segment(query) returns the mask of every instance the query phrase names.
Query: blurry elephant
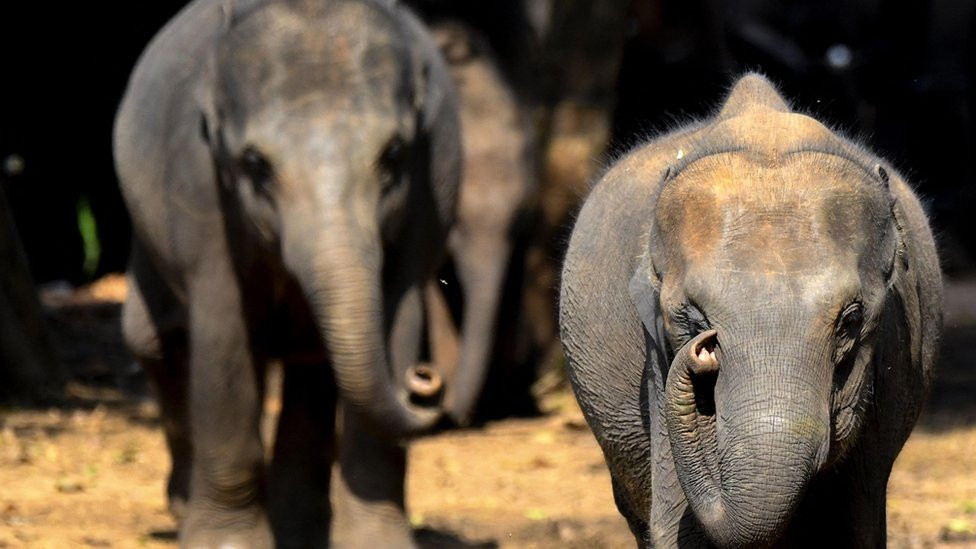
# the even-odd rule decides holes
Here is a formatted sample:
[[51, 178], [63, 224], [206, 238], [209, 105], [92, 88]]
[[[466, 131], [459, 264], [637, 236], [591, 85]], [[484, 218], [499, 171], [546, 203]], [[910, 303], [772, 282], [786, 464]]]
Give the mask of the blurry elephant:
[[445, 411], [455, 423], [464, 425], [470, 420], [489, 369], [494, 348], [502, 290], [512, 257], [514, 241], [524, 234], [526, 210], [536, 191], [536, 182], [532, 168], [530, 128], [509, 85], [504, 79], [487, 44], [477, 31], [457, 21], [444, 20], [432, 24], [432, 32], [444, 55], [458, 92], [464, 167], [456, 224], [449, 237], [449, 251], [461, 289], [460, 328], [456, 328], [440, 288], [435, 283], [428, 289], [433, 358], [448, 377], [445, 395]]
[[[185, 8], [154, 38], [136, 66], [117, 116], [114, 138], [116, 165], [136, 233], [129, 273], [132, 290], [124, 309], [123, 326], [127, 343], [149, 372], [158, 392], [173, 465], [168, 488], [172, 506], [181, 516], [180, 541], [186, 547], [271, 547], [271, 528], [278, 546], [324, 545], [330, 536], [329, 488], [335, 489], [338, 512], [330, 535], [335, 545], [411, 546], [411, 529], [402, 509], [406, 453], [400, 438], [423, 432], [440, 419], [438, 373], [419, 367], [423, 322], [423, 290], [441, 261], [458, 199], [460, 140], [453, 87], [437, 48], [417, 19], [405, 9], [385, 0], [256, 1], [197, 0]], [[286, 364], [282, 407], [272, 462], [266, 473], [259, 429], [265, 365], [274, 358]], [[339, 482], [329, 483], [334, 453], [336, 394], [344, 405]]]
[[[458, 389], [475, 398], [484, 378], [484, 394], [477, 411], [480, 417], [535, 412], [534, 394], [530, 390], [539, 375], [545, 376], [535, 387], [544, 391], [564, 381], [555, 310], [559, 264], [567, 242], [568, 226], [589, 181], [600, 164], [609, 140], [618, 69], [624, 46], [630, 1], [616, 0], [583, 1], [513, 0], [458, 2], [447, 0], [409, 0], [435, 27], [446, 25], [437, 32], [459, 86], [465, 140], [480, 139], [479, 150], [465, 154], [465, 172], [478, 171], [472, 164], [493, 162], [507, 173], [521, 172], [531, 181], [523, 186], [503, 177], [469, 174], [463, 184], [457, 236], [466, 234], [465, 205], [478, 202], [492, 214], [495, 235], [507, 229], [509, 263], [499, 296], [483, 299], [498, 302], [495, 314], [487, 307], [460, 307], [463, 325], [479, 318], [484, 326], [495, 316], [490, 330], [461, 330], [471, 352], [458, 351], [449, 334], [433, 346], [447, 356], [459, 352], [470, 363], [459, 372]], [[487, 266], [498, 253], [481, 254], [474, 248], [468, 255], [480, 262], [477, 283], [488, 297], [493, 274]], [[463, 420], [468, 413], [460, 402], [475, 399], [451, 397], [451, 385], [445, 398], [456, 403], [452, 415]], [[470, 282], [457, 296], [450, 287], [446, 289], [453, 302], [473, 299]], [[492, 94], [495, 113], [481, 114], [479, 108]], [[504, 127], [518, 112], [522, 118], [521, 128]], [[458, 258], [459, 238], [452, 237], [452, 253]], [[510, 138], [486, 142], [496, 131]], [[489, 131], [479, 131], [472, 123], [484, 125]], [[516, 211], [514, 224], [504, 220]], [[487, 370], [476, 363], [491, 360]]]

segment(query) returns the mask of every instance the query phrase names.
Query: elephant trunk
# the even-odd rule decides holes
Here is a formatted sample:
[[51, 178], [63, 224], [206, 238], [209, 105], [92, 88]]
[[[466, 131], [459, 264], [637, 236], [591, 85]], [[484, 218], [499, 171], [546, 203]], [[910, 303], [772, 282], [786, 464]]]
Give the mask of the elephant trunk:
[[385, 341], [383, 292], [381, 283], [382, 263], [382, 248], [379, 235], [354, 223], [343, 223], [332, 220], [327, 230], [316, 231], [315, 242], [292, 247], [294, 257], [285, 259], [301, 285], [315, 315], [323, 341], [327, 347], [340, 395], [350, 411], [357, 414], [377, 431], [396, 437], [414, 435], [429, 429], [440, 419], [440, 409], [412, 404], [407, 389], [419, 385], [423, 389], [439, 384], [439, 379], [432, 379], [423, 372], [408, 371], [406, 375], [417, 374], [417, 379], [398, 380], [391, 366]]
[[[718, 547], [769, 547], [783, 534], [811, 479], [823, 464], [828, 447], [828, 416], [820, 394], [810, 381], [787, 377], [810, 369], [800, 367], [796, 358], [751, 361], [744, 357], [737, 365], [735, 380], [727, 384], [719, 383], [715, 397], [707, 393], [705, 379], [716, 374], [724, 358], [718, 347], [715, 330], [709, 330], [695, 337], [679, 350], [671, 366], [665, 390], [665, 415], [678, 477], [692, 510], [704, 528], [706, 534]], [[733, 369], [731, 356], [730, 361], [720, 367]], [[710, 422], [713, 429], [701, 428]]]
[[462, 426], [468, 424], [482, 390], [488, 371], [496, 332], [497, 312], [511, 247], [500, 239], [485, 239], [490, 241], [463, 244], [468, 249], [456, 254], [458, 273], [464, 293], [464, 308], [459, 363], [455, 371], [455, 376], [448, 388], [445, 400], [446, 412], [455, 423]]

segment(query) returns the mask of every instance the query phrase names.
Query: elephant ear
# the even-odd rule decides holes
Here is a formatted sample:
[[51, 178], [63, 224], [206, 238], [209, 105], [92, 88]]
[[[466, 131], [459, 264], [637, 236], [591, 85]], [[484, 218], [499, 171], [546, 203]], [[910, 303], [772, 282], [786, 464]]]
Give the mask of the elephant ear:
[[407, 8], [401, 5], [395, 5], [396, 15], [410, 41], [413, 87], [412, 107], [416, 122], [416, 136], [415, 149], [425, 160], [426, 177], [432, 185], [435, 195], [435, 201], [441, 218], [448, 221], [453, 219], [460, 181], [461, 165], [461, 138], [458, 114], [458, 101], [451, 76], [439, 49], [421, 21]]
[[659, 453], [658, 442], [668, 439], [662, 436], [664, 424], [658, 399], [662, 397], [671, 359], [671, 354], [665, 334], [660, 306], [660, 296], [659, 291], [652, 281], [655, 276], [649, 257], [649, 253], [645, 253], [629, 283], [628, 290], [642, 324], [645, 343], [645, 357], [640, 390], [640, 400], [642, 424], [651, 442], [652, 454]]
[[219, 132], [220, 116], [217, 93], [218, 88], [217, 55], [218, 46], [242, 18], [262, 6], [258, 0], [223, 0], [214, 6], [210, 15], [213, 23], [217, 28], [205, 53], [200, 67], [196, 86], [193, 92], [195, 101], [200, 111], [200, 136], [213, 150], [221, 145]]
[[193, 91], [194, 99], [200, 114], [199, 137], [212, 149], [218, 145], [217, 141], [219, 133], [215, 97], [215, 60], [212, 50], [201, 67], [201, 74]]
[[[218, 77], [217, 54], [218, 45], [235, 23], [235, 19], [238, 15], [235, 10], [244, 2], [228, 0], [216, 6], [213, 14], [214, 22], [218, 28], [204, 54], [192, 93], [194, 102], [199, 112], [199, 137], [208, 148], [215, 165], [215, 170], [220, 170], [219, 160], [227, 153], [221, 129], [223, 123], [218, 94]], [[226, 178], [219, 178], [225, 184]]]
[[646, 347], [645, 368], [645, 373], [650, 375], [652, 380], [660, 383], [659, 389], [663, 389], [663, 382], [667, 375], [671, 355], [663, 324], [663, 316], [660, 309], [660, 296], [658, 288], [651, 281], [655, 277], [648, 253], [645, 253], [629, 283], [628, 290], [644, 329]]
[[224, 170], [224, 161], [228, 152], [221, 127], [223, 123], [221, 110], [218, 105], [217, 86], [216, 48], [212, 47], [206, 52], [205, 57], [200, 67], [200, 72], [193, 90], [193, 98], [199, 113], [199, 137], [201, 141], [201, 145], [207, 148], [213, 167], [213, 173], [219, 189], [229, 190], [231, 180]]

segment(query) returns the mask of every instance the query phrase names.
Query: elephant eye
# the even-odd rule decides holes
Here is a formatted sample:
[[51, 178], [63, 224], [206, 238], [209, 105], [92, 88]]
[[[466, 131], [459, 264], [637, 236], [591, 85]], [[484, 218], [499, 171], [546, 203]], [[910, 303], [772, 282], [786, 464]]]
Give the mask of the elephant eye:
[[863, 322], [863, 308], [861, 304], [856, 302], [851, 304], [845, 309], [841, 315], [837, 325], [837, 336], [848, 339], [856, 339], [860, 332], [861, 326]]
[[695, 335], [704, 331], [708, 330], [710, 326], [708, 321], [704, 314], [699, 307], [693, 304], [689, 304], [686, 308], [686, 316], [688, 320], [688, 325], [693, 331]]
[[241, 156], [240, 161], [240, 166], [257, 190], [263, 190], [270, 180], [271, 180], [273, 169], [266, 157], [253, 147], [250, 146], [245, 148]]
[[397, 186], [402, 178], [406, 148], [406, 146], [401, 136], [397, 133], [388, 141], [378, 159], [377, 166], [382, 187], [380, 192], [384, 195]]
[[846, 307], [838, 319], [835, 330], [836, 340], [836, 346], [834, 358], [836, 363], [840, 363], [848, 355], [859, 339], [864, 319], [863, 306], [859, 303], [855, 302]]
[[692, 303], [687, 303], [671, 313], [672, 321], [678, 330], [683, 335], [682, 339], [686, 341], [711, 328], [710, 322], [698, 306]]

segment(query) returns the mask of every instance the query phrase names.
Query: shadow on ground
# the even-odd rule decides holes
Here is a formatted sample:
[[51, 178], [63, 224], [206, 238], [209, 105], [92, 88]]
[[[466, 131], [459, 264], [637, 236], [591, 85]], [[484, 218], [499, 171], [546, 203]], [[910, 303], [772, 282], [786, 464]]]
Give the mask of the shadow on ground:
[[148, 538], [150, 539], [163, 542], [178, 542], [178, 532], [175, 530], [154, 530], [148, 533]]
[[491, 541], [474, 541], [466, 540], [456, 533], [444, 530], [438, 530], [427, 527], [415, 529], [414, 534], [416, 542], [421, 549], [497, 549], [499, 546], [497, 542]]
[[[420, 549], [498, 549], [498, 544], [493, 541], [472, 542], [464, 539], [453, 532], [437, 530], [425, 527], [414, 530], [414, 535]], [[178, 542], [178, 533], [174, 530], [153, 530], [148, 533], [148, 538], [160, 542]]]

